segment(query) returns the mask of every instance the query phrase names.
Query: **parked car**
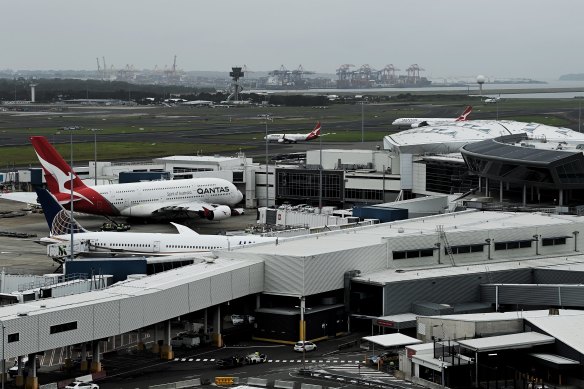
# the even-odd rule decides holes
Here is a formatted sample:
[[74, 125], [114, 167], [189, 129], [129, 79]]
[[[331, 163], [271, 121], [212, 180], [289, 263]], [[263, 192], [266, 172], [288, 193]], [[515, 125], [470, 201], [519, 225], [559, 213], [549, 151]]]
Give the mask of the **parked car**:
[[179, 347], [194, 348], [200, 345], [201, 342], [199, 334], [187, 333], [183, 333], [176, 336], [171, 339], [171, 347]]
[[65, 387], [65, 389], [99, 389], [99, 387], [97, 384], [90, 382], [75, 381]]
[[234, 355], [236, 356], [233, 356], [221, 359], [218, 360], [217, 363], [220, 368], [230, 368], [234, 367], [243, 366], [245, 363], [245, 359], [243, 356], [239, 355]]
[[250, 315], [244, 315], [233, 314], [231, 317], [232, 324], [234, 325], [251, 324], [255, 322], [255, 317]]
[[294, 351], [302, 352], [303, 351], [307, 351], [305, 352], [316, 350], [317, 346], [313, 343], [309, 341], [298, 341], [294, 346]]
[[261, 354], [258, 352], [254, 352], [256, 353], [248, 354], [245, 358], [246, 364], [250, 364], [263, 363], [267, 361], [267, 357], [266, 354]]
[[[28, 361], [28, 357], [24, 357], [21, 359], [22, 365], [22, 373], [25, 378], [28, 374], [29, 368], [30, 368], [30, 364]], [[12, 378], [16, 377], [18, 374], [18, 360], [15, 360], [13, 367], [11, 367], [8, 371], [9, 376]], [[37, 369], [40, 368], [40, 362], [37, 357], [36, 359], [35, 357], [36, 365]]]

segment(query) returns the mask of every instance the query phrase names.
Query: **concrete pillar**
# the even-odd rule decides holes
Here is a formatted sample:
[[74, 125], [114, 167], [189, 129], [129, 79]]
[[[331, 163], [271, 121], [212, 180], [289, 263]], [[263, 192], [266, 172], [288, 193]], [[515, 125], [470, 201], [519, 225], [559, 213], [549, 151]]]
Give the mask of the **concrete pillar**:
[[501, 202], [503, 202], [503, 182], [501, 181], [500, 180], [499, 196], [500, 203]]
[[17, 364], [18, 368], [17, 375], [15, 378], [15, 382], [17, 387], [23, 387], [24, 385], [23, 369], [22, 362], [22, 356], [18, 356], [17, 360]]
[[526, 184], [524, 184], [523, 187], [523, 206], [526, 206], [526, 202], [527, 192]]
[[213, 327], [214, 331], [213, 335], [213, 339], [215, 342], [217, 347], [222, 347], [223, 343], [221, 333], [221, 326], [222, 322], [220, 305], [215, 306], [215, 311], [213, 317]]
[[87, 358], [87, 345], [86, 343], [82, 343], [81, 346], [81, 357], [80, 370], [83, 372], [88, 371], [89, 369]]
[[30, 365], [29, 370], [28, 376], [26, 378], [25, 385], [25, 389], [38, 389], [39, 386], [36, 368], [36, 354], [31, 354], [28, 356]]
[[257, 295], [256, 293], [256, 309], [259, 309], [261, 304], [261, 300], [259, 292]]
[[532, 186], [530, 187], [531, 195], [531, 200], [530, 200], [533, 204], [534, 198], [534, 187]]
[[143, 340], [142, 331], [143, 330], [139, 329], [137, 331], [137, 350], [142, 351], [145, 349], [144, 343]]
[[72, 361], [70, 355], [71, 353], [70, 346], [66, 346], [64, 351], [64, 365], [65, 369], [71, 369], [72, 367]]
[[206, 336], [209, 333], [208, 328], [208, 311], [206, 307], [204, 310], [204, 332]]
[[300, 340], [305, 341], [306, 339], [306, 335], [305, 330], [306, 330], [304, 314], [305, 312], [305, 299], [302, 297], [300, 300], [300, 309], [299, 338]]
[[160, 353], [160, 349], [158, 341], [158, 323], [155, 323], [153, 327], [153, 341], [154, 341], [153, 345], [151, 349], [151, 352], [155, 354], [159, 354]]
[[489, 192], [488, 188], [489, 184], [488, 178], [485, 178], [485, 197], [489, 197]]
[[163, 336], [164, 342], [161, 348], [160, 355], [161, 359], [167, 360], [171, 360], [175, 357], [172, 349], [172, 345], [170, 344], [171, 338], [171, 323], [169, 319], [163, 323], [164, 327]]
[[563, 206], [563, 189], [560, 189], [559, 192], [559, 200], [558, 204], [559, 206]]
[[478, 186], [478, 192], [480, 193], [482, 190], [482, 179], [479, 175]]
[[100, 359], [100, 341], [95, 339], [92, 343], [92, 360], [91, 367], [90, 371], [93, 373], [97, 372], [101, 372], [102, 370]]

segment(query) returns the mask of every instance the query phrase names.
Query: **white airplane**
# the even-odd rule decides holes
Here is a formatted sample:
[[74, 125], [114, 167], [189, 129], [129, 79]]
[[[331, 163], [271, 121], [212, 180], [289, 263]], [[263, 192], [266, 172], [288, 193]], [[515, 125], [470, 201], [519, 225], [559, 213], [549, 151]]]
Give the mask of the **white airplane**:
[[[289, 143], [293, 143], [309, 141], [317, 138], [321, 136], [321, 125], [319, 120], [316, 125], [312, 131], [306, 134], [268, 134], [267, 137], [268, 142]], [[266, 140], [266, 137], [263, 138]]]
[[72, 225], [69, 211], [65, 210], [51, 194], [46, 189], [37, 189], [36, 191], [46, 219], [49, 226], [50, 236], [40, 239], [39, 243], [44, 245], [61, 244], [55, 254], [50, 255], [56, 258], [68, 255], [71, 238], [71, 225], [74, 233], [73, 241], [75, 246], [85, 246], [88, 250], [78, 252], [78, 256], [95, 256], [109, 254], [140, 255], [149, 256], [164, 256], [189, 253], [198, 253], [249, 245], [254, 243], [275, 242], [276, 238], [251, 235], [234, 236], [214, 235], [201, 235], [186, 226], [175, 223], [170, 223], [177, 228], [178, 234], [162, 233], [140, 233], [108, 232], [104, 231], [96, 232], [86, 231], [74, 218]]
[[460, 116], [456, 118], [399, 118], [393, 121], [391, 125], [400, 126], [407, 126], [413, 128], [428, 126], [432, 126], [445, 123], [454, 122], [466, 121], [468, 116], [472, 111], [472, 106], [468, 106]]
[[486, 103], [496, 103], [500, 101], [501, 100], [500, 96], [496, 97], [488, 97], [483, 101]]
[[[69, 207], [71, 200], [71, 181], [73, 181], [73, 189], [74, 211], [98, 215], [149, 218], [184, 218], [198, 216], [211, 220], [220, 220], [243, 213], [243, 208], [232, 208], [242, 201], [243, 195], [231, 182], [218, 178], [197, 178], [181, 180], [158, 181], [107, 185], [87, 187], [77, 175], [63, 159], [44, 136], [32, 136], [31, 141], [43, 169], [48, 189], [59, 202]], [[12, 197], [7, 195], [1, 197], [18, 201], [18, 197], [15, 192]], [[23, 195], [22, 201], [29, 202]]]

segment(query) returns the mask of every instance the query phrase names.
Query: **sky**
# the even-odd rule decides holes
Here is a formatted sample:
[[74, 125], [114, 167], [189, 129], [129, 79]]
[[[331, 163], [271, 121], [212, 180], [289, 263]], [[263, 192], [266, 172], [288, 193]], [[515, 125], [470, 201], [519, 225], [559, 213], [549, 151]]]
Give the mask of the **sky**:
[[97, 69], [96, 58], [105, 56], [108, 67], [124, 68], [129, 63], [139, 70], [170, 67], [176, 54], [178, 69], [228, 71], [232, 66], [245, 65], [251, 70], [266, 71], [286, 67], [293, 70], [301, 64], [306, 70], [333, 74], [341, 64], [363, 65], [367, 64], [378, 70], [391, 63], [403, 73], [408, 66], [415, 63], [426, 70], [421, 74], [434, 79], [485, 76], [489, 78], [527, 78], [553, 80], [565, 73], [584, 73], [584, 52], [581, 42], [584, 32], [584, 0], [373, 0], [205, 0], [97, 0], [8, 0], [0, 3], [0, 69], [29, 70], [54, 69]]

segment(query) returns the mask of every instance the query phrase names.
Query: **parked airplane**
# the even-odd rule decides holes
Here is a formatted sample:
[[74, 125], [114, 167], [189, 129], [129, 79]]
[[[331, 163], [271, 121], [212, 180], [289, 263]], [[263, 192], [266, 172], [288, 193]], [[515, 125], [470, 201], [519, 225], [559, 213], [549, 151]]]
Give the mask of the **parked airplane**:
[[44, 245], [61, 244], [51, 256], [56, 257], [68, 256], [71, 239], [71, 228], [73, 228], [74, 235], [73, 239], [78, 255], [83, 256], [92, 256], [110, 254], [139, 255], [152, 256], [207, 252], [211, 250], [225, 249], [257, 243], [274, 242], [278, 238], [249, 235], [236, 236], [214, 235], [201, 235], [186, 226], [175, 223], [170, 223], [177, 228], [178, 234], [164, 233], [154, 233], [108, 232], [104, 231], [96, 232], [86, 231], [74, 218], [71, 225], [70, 212], [64, 209], [53, 196], [47, 190], [38, 188], [36, 192], [48, 224], [50, 233], [49, 237], [41, 238], [39, 242]]
[[[293, 143], [309, 141], [317, 138], [321, 136], [321, 125], [319, 120], [316, 125], [312, 131], [306, 134], [268, 134], [267, 137], [268, 142], [289, 143]], [[266, 140], [266, 137], [263, 138]]]
[[472, 106], [468, 106], [459, 117], [455, 118], [399, 118], [393, 121], [391, 125], [402, 126], [407, 126], [413, 128], [436, 125], [444, 123], [466, 121], [468, 116], [472, 111]]
[[218, 178], [197, 178], [181, 180], [143, 182], [106, 185], [91, 187], [86, 186], [77, 175], [63, 159], [45, 137], [35, 136], [30, 138], [44, 172], [48, 188], [61, 204], [69, 204], [71, 200], [71, 180], [73, 183], [74, 211], [99, 215], [150, 218], [184, 218], [196, 215], [211, 220], [221, 220], [244, 212], [242, 208], [231, 208], [242, 200], [243, 195], [233, 184], [226, 180]]

